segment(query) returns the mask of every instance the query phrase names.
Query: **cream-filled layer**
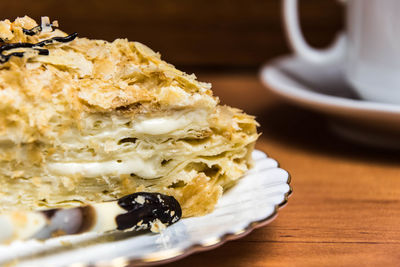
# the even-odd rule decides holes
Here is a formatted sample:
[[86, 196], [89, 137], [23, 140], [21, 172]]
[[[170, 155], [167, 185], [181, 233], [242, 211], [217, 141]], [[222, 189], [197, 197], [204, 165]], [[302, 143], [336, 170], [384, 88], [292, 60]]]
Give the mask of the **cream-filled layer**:
[[174, 114], [170, 116], [157, 117], [143, 120], [136, 123], [133, 126], [135, 132], [141, 134], [158, 135], [170, 133], [179, 130], [187, 128], [190, 125], [196, 123], [198, 127], [198, 125], [207, 125], [207, 112], [203, 110], [199, 110], [197, 111], [192, 111], [187, 113], [181, 114]]
[[[196, 130], [206, 129], [208, 126], [208, 113], [204, 110], [198, 110], [196, 111], [180, 111], [167, 116], [151, 117], [142, 116], [135, 119], [130, 127], [121, 127], [111, 130], [105, 130], [100, 133], [93, 135], [89, 135], [80, 137], [80, 141], [102, 143], [107, 143], [107, 150], [112, 151], [120, 149], [118, 142], [120, 139], [130, 137], [134, 138], [139, 135], [146, 135], [153, 136], [174, 133], [181, 131], [179, 135], [193, 128], [199, 128]], [[161, 166], [161, 160], [153, 153], [142, 156], [135, 153], [127, 157], [117, 158], [110, 160], [89, 161], [83, 162], [73, 159], [68, 161], [58, 160], [48, 162], [47, 165], [49, 172], [54, 175], [70, 176], [79, 175], [86, 177], [116, 176], [124, 174], [134, 174], [145, 179], [151, 179], [158, 178], [164, 175], [168, 170]], [[74, 139], [70, 138], [63, 140], [68, 141], [62, 146], [75, 146], [78, 140], [75, 134]]]
[[149, 159], [143, 159], [139, 157], [131, 157], [122, 161], [118, 160], [105, 161], [101, 162], [64, 162], [48, 163], [48, 170], [53, 174], [58, 175], [69, 176], [78, 174], [85, 177], [98, 177], [111, 175], [134, 174], [145, 179], [152, 179], [160, 177], [162, 175], [160, 171], [161, 169], [159, 160]]
[[[87, 119], [88, 128], [93, 129], [96, 121], [102, 121], [103, 126], [84, 136], [78, 137], [85, 140], [89, 140], [93, 138], [114, 138], [122, 134], [128, 134], [126, 133], [141, 135], [148, 135], [153, 136], [157, 135], [170, 134], [174, 132], [183, 131], [192, 128], [198, 129], [208, 127], [208, 112], [205, 110], [197, 110], [195, 111], [176, 111], [173, 113], [168, 115], [156, 116], [140, 115], [131, 121], [127, 120], [120, 120], [117, 118], [112, 117], [102, 118], [101, 116], [89, 117]], [[64, 132], [64, 141], [71, 141], [77, 139], [77, 132]]]
[[95, 210], [96, 214], [96, 219], [95, 223], [92, 227], [92, 231], [96, 232], [101, 231], [109, 231], [113, 230], [117, 228], [116, 218], [118, 215], [126, 213], [127, 211], [122, 208], [118, 205], [117, 205], [113, 202], [107, 202], [105, 203], [100, 203], [93, 206], [91, 207]]

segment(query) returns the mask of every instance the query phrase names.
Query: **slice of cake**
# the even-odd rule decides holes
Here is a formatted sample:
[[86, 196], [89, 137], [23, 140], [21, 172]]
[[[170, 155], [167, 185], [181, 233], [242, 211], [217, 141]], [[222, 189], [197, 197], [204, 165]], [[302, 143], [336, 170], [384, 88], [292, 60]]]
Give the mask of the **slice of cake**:
[[218, 105], [218, 99], [212, 95], [211, 84], [196, 81], [195, 75], [187, 75], [160, 59], [160, 55], [142, 44], [124, 39], [118, 39], [112, 42], [79, 38], [76, 33], [69, 35], [61, 31], [45, 17], [39, 25], [29, 17], [0, 21], [0, 211], [59, 207], [108, 201], [139, 191], [156, 192], [173, 196], [178, 200], [186, 217], [204, 214], [212, 210], [225, 189], [235, 184], [251, 165], [251, 153], [258, 135], [254, 118], [237, 109]]

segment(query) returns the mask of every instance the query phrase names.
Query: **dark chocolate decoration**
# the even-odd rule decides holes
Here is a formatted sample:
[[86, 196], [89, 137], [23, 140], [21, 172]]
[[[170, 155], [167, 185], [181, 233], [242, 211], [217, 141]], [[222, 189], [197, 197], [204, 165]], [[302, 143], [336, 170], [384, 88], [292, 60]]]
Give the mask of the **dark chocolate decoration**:
[[[182, 215], [182, 211], [178, 202], [174, 197], [156, 193], [139, 192], [137, 193], [131, 194], [121, 198], [117, 201], [119, 206], [128, 211], [127, 213], [116, 216], [117, 228], [119, 230], [125, 230], [136, 226], [139, 227], [150, 228], [150, 223], [158, 219], [164, 224], [169, 225], [174, 223], [180, 219]], [[139, 199], [144, 200], [143, 204], [138, 202]]]
[[22, 28], [24, 34], [31, 36], [35, 35], [36, 34], [37, 34], [42, 31], [42, 27], [40, 25], [35, 27], [34, 27], [30, 29], [28, 29]]
[[42, 55], [49, 55], [49, 50], [47, 49], [35, 49], [35, 50], [40, 52], [37, 54]]
[[65, 37], [55, 37], [48, 39], [42, 41], [37, 43], [7, 43], [1, 46], [0, 47], [0, 63], [4, 63], [8, 61], [12, 56], [21, 57], [23, 57], [24, 53], [25, 52], [16, 52], [5, 55], [2, 53], [5, 51], [18, 48], [35, 48], [33, 49], [39, 51], [39, 55], [49, 55], [49, 51], [47, 49], [43, 49], [37, 48], [35, 47], [42, 47], [51, 44], [55, 42], [59, 42], [64, 43], [73, 41], [77, 36], [78, 35], [76, 32], [72, 34]]
[[[151, 223], [157, 219], [166, 225], [170, 225], [178, 221], [182, 215], [182, 211], [178, 202], [174, 197], [165, 195], [158, 193], [154, 193], [138, 192], [121, 198], [117, 201], [113, 202], [113, 205], [118, 205], [127, 212], [116, 216], [115, 220], [117, 225], [117, 230], [133, 229], [134, 230], [143, 230], [151, 228]], [[33, 234], [32, 238], [43, 239], [55, 236], [84, 233], [92, 231], [97, 222], [97, 211], [104, 214], [108, 210], [97, 210], [91, 205], [72, 208], [59, 208], [40, 211], [47, 219], [46, 226]]]
[[[24, 34], [31, 36], [35, 35], [41, 32], [42, 31], [42, 27], [43, 26], [39, 25], [34, 27], [30, 29], [28, 29], [22, 28]], [[47, 25], [50, 26], [54, 28], [57, 28], [57, 26], [55, 26], [51, 23]]]

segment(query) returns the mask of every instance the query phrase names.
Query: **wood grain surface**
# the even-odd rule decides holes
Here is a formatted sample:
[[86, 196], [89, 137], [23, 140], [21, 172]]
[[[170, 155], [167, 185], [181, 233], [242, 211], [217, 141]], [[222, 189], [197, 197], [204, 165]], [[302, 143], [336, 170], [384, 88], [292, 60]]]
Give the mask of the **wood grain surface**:
[[[70, 33], [76, 31], [83, 37], [97, 38], [111, 40], [122, 38], [143, 42], [155, 50], [160, 52], [167, 61], [180, 66], [254, 67], [279, 54], [284, 54], [288, 52], [281, 22], [280, 0], [135, 0], [64, 0], [60, 1], [50, 0], [26, 0], [10, 1], [2, 0], [0, 4], [0, 19], [13, 19], [18, 16], [28, 15], [38, 20], [45, 15], [58, 20], [61, 28]], [[335, 32], [342, 27], [341, 19], [342, 10], [336, 0], [309, 0], [301, 2], [301, 15], [305, 33], [311, 43], [318, 46], [324, 46], [331, 42]]]
[[206, 252], [196, 254], [167, 266], [332, 266], [400, 266], [400, 176], [399, 153], [395, 151], [386, 151], [359, 146], [341, 139], [331, 133], [323, 116], [284, 103], [266, 91], [260, 83], [255, 73], [237, 74], [199, 74], [200, 79], [212, 82], [216, 93], [224, 103], [240, 107], [252, 114], [256, 114], [261, 125], [260, 130], [263, 134], [258, 142], [257, 147], [276, 159], [292, 176], [293, 193], [286, 206], [279, 213], [277, 219], [270, 224], [254, 231], [244, 238], [226, 243], [222, 247]]

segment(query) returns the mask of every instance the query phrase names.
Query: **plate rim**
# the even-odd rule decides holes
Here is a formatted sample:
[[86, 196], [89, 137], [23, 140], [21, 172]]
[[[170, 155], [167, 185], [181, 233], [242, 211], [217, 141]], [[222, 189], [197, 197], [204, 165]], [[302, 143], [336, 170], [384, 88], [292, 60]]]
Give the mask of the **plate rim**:
[[[263, 215], [263, 218], [256, 220], [246, 220], [240, 228], [241, 229], [227, 229], [216, 235], [209, 241], [202, 243], [203, 240], [193, 243], [184, 248], [179, 249], [174, 248], [157, 253], [144, 254], [134, 258], [130, 258], [129, 256], [118, 256], [110, 258], [106, 260], [90, 261], [89, 262], [81, 261], [66, 264], [65, 266], [81, 266], [79, 267], [90, 266], [100, 267], [109, 266], [115, 267], [128, 266], [147, 266], [171, 263], [198, 252], [207, 251], [221, 246], [229, 241], [241, 238], [247, 235], [256, 229], [266, 225], [274, 220], [278, 215], [279, 210], [283, 208], [288, 202], [289, 197], [292, 195], [293, 191], [291, 184], [292, 178], [291, 174], [286, 170], [281, 168], [279, 162], [271, 157], [261, 149], [256, 148], [251, 153], [257, 152], [261, 154], [260, 159], [269, 159], [274, 161], [274, 166], [270, 166], [268, 169], [281, 171], [280, 177], [283, 179], [280, 184], [287, 186], [280, 194], [283, 198], [280, 202], [274, 205], [272, 211], [270, 210]], [[260, 177], [267, 177], [264, 172]]]
[[[168, 255], [162, 257], [146, 258], [146, 257], [134, 259], [127, 259], [126, 263], [127, 265], [142, 266], [151, 266], [170, 263], [184, 258], [188, 256], [196, 253], [208, 251], [216, 248], [221, 246], [227, 242], [230, 241], [239, 239], [249, 234], [254, 230], [264, 226], [272, 222], [277, 217], [280, 210], [287, 205], [289, 199], [293, 193], [293, 189], [291, 183], [292, 177], [290, 173], [286, 170], [280, 167], [280, 163], [276, 160], [268, 156], [266, 152], [261, 149], [256, 148], [252, 151], [260, 151], [268, 158], [275, 160], [277, 163], [276, 169], [284, 170], [287, 175], [286, 183], [289, 187], [289, 189], [284, 195], [284, 199], [279, 203], [275, 205], [273, 212], [266, 217], [257, 221], [253, 221], [248, 224], [242, 229], [233, 233], [227, 233], [216, 239], [211, 243], [205, 245], [203, 244], [196, 243], [178, 252], [172, 248], [170, 252], [174, 255], [169, 257]], [[112, 264], [115, 259], [109, 262], [111, 267], [121, 267], [120, 263]], [[100, 265], [103, 266], [104, 262]], [[97, 264], [93, 265], [97, 267]]]

